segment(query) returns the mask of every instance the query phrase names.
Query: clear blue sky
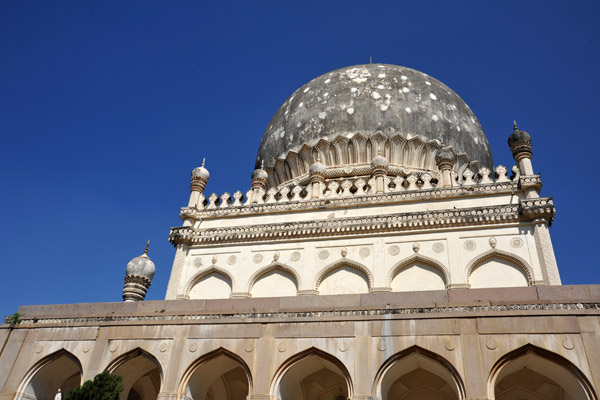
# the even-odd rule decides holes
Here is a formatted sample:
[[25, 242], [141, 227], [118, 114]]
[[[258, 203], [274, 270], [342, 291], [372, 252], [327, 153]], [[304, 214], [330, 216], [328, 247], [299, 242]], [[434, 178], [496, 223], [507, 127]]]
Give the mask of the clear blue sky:
[[444, 82], [462, 96], [479, 118], [492, 148], [495, 164], [513, 165], [506, 142], [514, 119], [533, 136], [535, 170], [542, 173], [543, 195], [554, 196], [558, 212], [551, 232], [564, 284], [600, 283], [600, 263], [597, 256], [599, 218], [595, 206], [598, 196], [598, 120], [600, 112], [600, 1], [476, 1], [395, 1], [384, 2], [328, 1], [275, 2], [21, 1], [3, 2], [0, 12], [0, 214], [0, 316], [14, 313], [20, 304], [120, 301], [125, 267], [130, 259], [142, 253], [146, 240], [151, 239], [150, 255], [158, 269], [148, 299], [163, 299], [175, 251], [167, 240], [169, 228], [181, 224], [178, 211], [188, 200], [190, 171], [206, 157], [211, 176], [206, 192], [246, 191], [262, 132], [279, 106], [294, 90], [318, 75], [340, 67], [373, 61], [407, 66], [422, 71]]

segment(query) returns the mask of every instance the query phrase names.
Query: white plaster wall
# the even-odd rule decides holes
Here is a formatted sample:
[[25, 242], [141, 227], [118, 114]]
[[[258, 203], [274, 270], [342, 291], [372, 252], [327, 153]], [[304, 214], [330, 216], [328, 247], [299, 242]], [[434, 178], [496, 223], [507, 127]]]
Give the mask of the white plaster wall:
[[229, 298], [232, 292], [231, 283], [228, 278], [221, 274], [214, 272], [200, 279], [191, 289], [189, 295], [189, 299], [216, 299]]
[[261, 276], [254, 284], [251, 291], [252, 297], [268, 297], [289, 296], [293, 296], [297, 295], [297, 286], [295, 278], [290, 273], [277, 269], [276, 269]]
[[391, 285], [392, 291], [408, 291], [431, 290], [444, 290], [446, 286], [443, 274], [436, 267], [420, 262], [414, 262], [401, 269], [392, 280], [392, 284]]
[[[327, 282], [328, 287], [317, 288], [317, 281], [323, 270], [330, 266], [348, 261], [350, 265], [358, 265], [372, 276], [371, 289], [378, 291], [394, 290], [411, 291], [467, 287], [471, 284], [486, 287], [517, 286], [527, 285], [527, 279], [511, 270], [506, 275], [498, 266], [475, 271], [472, 280], [468, 279], [469, 267], [477, 263], [477, 259], [491, 252], [507, 254], [519, 260], [529, 271], [532, 284], [545, 284], [544, 276], [533, 238], [534, 233], [531, 224], [515, 222], [497, 225], [435, 229], [429, 228], [382, 234], [370, 233], [359, 236], [332, 236], [282, 241], [214, 244], [191, 247], [188, 252], [180, 254], [180, 258], [185, 256], [181, 273], [174, 274], [171, 279], [182, 279], [168, 287], [179, 287], [178, 297], [184, 297], [186, 289], [197, 275], [213, 268], [231, 277], [231, 289], [226, 291], [224, 285], [210, 289], [211, 296], [229, 297], [295, 295], [292, 285], [281, 276], [273, 276], [252, 289], [251, 278], [274, 264], [282, 265], [284, 270], [293, 271], [298, 275], [295, 292], [303, 294], [316, 293], [356, 293], [365, 291], [365, 281]], [[441, 285], [442, 275], [426, 268], [410, 266], [399, 276], [392, 276], [392, 270], [413, 261], [437, 267], [438, 271], [447, 270], [448, 280]], [[305, 214], [288, 213], [284, 216], [290, 221], [304, 221]], [[263, 215], [260, 224], [268, 224], [276, 218], [272, 215]], [[332, 220], [343, 214], [344, 210], [331, 211], [329, 216]], [[488, 269], [490, 278], [481, 277]], [[352, 273], [346, 279], [352, 279]]]
[[469, 282], [472, 288], [510, 287], [528, 286], [527, 277], [520, 267], [503, 259], [490, 259], [477, 266], [472, 272], [469, 278]]
[[318, 288], [319, 294], [328, 295], [337, 294], [369, 293], [369, 287], [367, 277], [360, 271], [354, 268], [346, 266], [342, 266], [327, 274], [322, 281]]

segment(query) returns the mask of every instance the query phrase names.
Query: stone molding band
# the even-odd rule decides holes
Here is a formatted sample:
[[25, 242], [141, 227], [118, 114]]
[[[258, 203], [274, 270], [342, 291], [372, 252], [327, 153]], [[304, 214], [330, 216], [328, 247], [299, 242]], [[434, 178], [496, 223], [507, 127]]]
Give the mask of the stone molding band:
[[400, 213], [377, 216], [347, 218], [343, 219], [300, 222], [246, 226], [237, 226], [226, 228], [195, 229], [191, 227], [177, 227], [171, 229], [169, 239], [173, 245], [186, 244], [194, 245], [199, 244], [242, 242], [267, 240], [347, 235], [359, 235], [367, 233], [393, 232], [420, 229], [430, 229], [454, 226], [474, 226], [488, 224], [500, 224], [544, 218], [551, 224], [555, 211], [552, 198], [537, 198], [539, 199], [521, 201], [519, 205], [510, 204], [466, 209], [451, 209], [410, 213]]
[[581, 303], [556, 303], [534, 304], [526, 303], [522, 304], [500, 305], [432, 307], [401, 308], [367, 309], [316, 311], [242, 312], [214, 313], [178, 315], [162, 315], [120, 316], [110, 315], [94, 317], [59, 318], [40, 318], [28, 319], [24, 317], [22, 321], [16, 328], [28, 329], [32, 325], [55, 324], [92, 323], [137, 322], [154, 321], [170, 323], [176, 321], [228, 320], [239, 319], [239, 323], [248, 322], [258, 322], [254, 319], [291, 318], [322, 318], [373, 317], [391, 315], [409, 315], [448, 314], [450, 318], [454, 313], [459, 317], [464, 317], [464, 313], [476, 313], [534, 311], [557, 311], [579, 310], [585, 314], [591, 312], [600, 312], [600, 302]]

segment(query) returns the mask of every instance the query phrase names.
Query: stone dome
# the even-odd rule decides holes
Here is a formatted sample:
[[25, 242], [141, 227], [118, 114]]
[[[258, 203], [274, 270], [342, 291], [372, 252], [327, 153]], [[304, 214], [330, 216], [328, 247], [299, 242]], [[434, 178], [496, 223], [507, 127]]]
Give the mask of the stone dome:
[[[462, 154], [468, 162], [478, 162], [479, 166], [493, 167], [492, 155], [485, 135], [476, 117], [467, 105], [455, 92], [439, 81], [421, 72], [406, 67], [384, 64], [366, 64], [339, 69], [325, 74], [314, 79], [300, 88], [283, 103], [270, 122], [262, 138], [256, 161], [257, 167], [263, 160], [268, 171], [280, 160], [285, 160], [292, 153], [300, 153], [304, 145], [315, 146], [324, 139], [331, 143], [336, 137], [350, 138], [359, 133], [369, 138], [380, 132], [389, 138], [399, 134], [406, 139], [418, 137], [425, 143], [435, 141], [439, 147], [451, 146], [457, 155]], [[325, 164], [329, 166], [344, 164], [329, 157]], [[298, 172], [290, 175], [299, 175], [302, 171], [301, 167]], [[393, 159], [386, 154], [392, 164]], [[289, 176], [279, 180], [285, 181]]]
[[136, 276], [148, 279], [150, 281], [152, 280], [155, 274], [155, 265], [147, 255], [148, 254], [143, 254], [143, 255], [136, 257], [129, 262], [126, 267], [126, 276]]

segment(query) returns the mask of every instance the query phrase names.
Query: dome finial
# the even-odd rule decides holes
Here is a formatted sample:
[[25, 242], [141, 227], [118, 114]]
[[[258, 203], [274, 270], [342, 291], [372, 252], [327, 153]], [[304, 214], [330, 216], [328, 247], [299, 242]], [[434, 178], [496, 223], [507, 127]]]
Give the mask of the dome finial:
[[372, 64], [372, 56], [370, 56], [370, 60], [369, 64]]
[[144, 251], [144, 255], [147, 255], [149, 247], [150, 240], [148, 240]]
[[513, 122], [514, 131], [518, 131], [518, 127], [516, 122], [514, 119]]
[[261, 160], [261, 168], [260, 169], [264, 170], [264, 160], [265, 159]]
[[205, 159], [204, 157], [201, 165], [201, 167], [205, 167]]

